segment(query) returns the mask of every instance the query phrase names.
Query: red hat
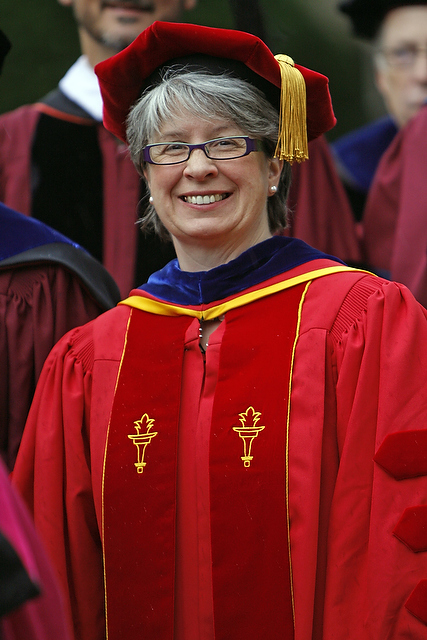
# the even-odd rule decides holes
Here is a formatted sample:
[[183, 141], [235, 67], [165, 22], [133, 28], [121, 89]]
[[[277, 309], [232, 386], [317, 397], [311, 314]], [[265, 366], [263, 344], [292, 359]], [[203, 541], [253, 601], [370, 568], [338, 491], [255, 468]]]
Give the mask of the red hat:
[[[336, 122], [332, 107], [327, 78], [321, 74], [297, 65], [287, 56], [274, 56], [261, 39], [249, 33], [189, 24], [155, 22], [135, 39], [126, 49], [97, 65], [94, 70], [98, 77], [104, 104], [104, 126], [120, 139], [126, 142], [126, 120], [130, 109], [146, 88], [156, 83], [153, 73], [160, 79], [158, 72], [170, 66], [193, 61], [215, 73], [227, 71], [250, 82], [262, 90], [273, 105], [281, 110], [281, 134], [275, 154], [290, 161], [306, 159], [306, 139], [311, 140], [332, 128]], [[304, 150], [300, 139], [294, 140], [299, 128], [304, 130], [301, 135], [306, 138]]]

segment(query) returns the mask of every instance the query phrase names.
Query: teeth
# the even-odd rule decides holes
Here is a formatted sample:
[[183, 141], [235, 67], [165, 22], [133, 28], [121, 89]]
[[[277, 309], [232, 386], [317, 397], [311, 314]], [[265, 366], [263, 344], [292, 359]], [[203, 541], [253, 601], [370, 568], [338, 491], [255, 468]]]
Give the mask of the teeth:
[[226, 198], [228, 194], [214, 194], [210, 195], [200, 196], [202, 195], [194, 196], [184, 196], [183, 200], [189, 203], [199, 205], [208, 204], [220, 201]]

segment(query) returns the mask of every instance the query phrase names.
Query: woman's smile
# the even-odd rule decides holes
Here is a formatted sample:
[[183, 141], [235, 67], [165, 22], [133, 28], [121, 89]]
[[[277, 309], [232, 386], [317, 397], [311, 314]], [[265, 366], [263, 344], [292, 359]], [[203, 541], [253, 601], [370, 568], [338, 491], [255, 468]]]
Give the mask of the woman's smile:
[[201, 194], [185, 195], [181, 197], [183, 201], [193, 205], [207, 205], [215, 203], [223, 200], [229, 197], [230, 193], [221, 193], [223, 194], [215, 193], [216, 194], [210, 193], [212, 194]]

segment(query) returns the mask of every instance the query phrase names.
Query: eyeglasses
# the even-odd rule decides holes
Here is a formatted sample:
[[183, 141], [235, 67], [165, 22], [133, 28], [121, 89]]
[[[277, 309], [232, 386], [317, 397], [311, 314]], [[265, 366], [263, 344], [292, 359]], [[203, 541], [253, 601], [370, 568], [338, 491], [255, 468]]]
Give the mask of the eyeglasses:
[[207, 157], [214, 160], [221, 160], [234, 159], [246, 156], [250, 153], [259, 149], [260, 141], [251, 138], [246, 136], [235, 136], [233, 137], [224, 137], [211, 140], [198, 144], [186, 144], [178, 142], [174, 142], [158, 143], [146, 145], [143, 149], [143, 160], [148, 163], [160, 165], [169, 165], [182, 163], [188, 160], [192, 151], [196, 149], [202, 149]]
[[384, 57], [387, 63], [392, 67], [405, 68], [413, 67], [419, 55], [423, 53], [427, 56], [427, 47], [420, 47], [414, 44], [415, 45], [409, 45], [388, 49], [379, 50]]

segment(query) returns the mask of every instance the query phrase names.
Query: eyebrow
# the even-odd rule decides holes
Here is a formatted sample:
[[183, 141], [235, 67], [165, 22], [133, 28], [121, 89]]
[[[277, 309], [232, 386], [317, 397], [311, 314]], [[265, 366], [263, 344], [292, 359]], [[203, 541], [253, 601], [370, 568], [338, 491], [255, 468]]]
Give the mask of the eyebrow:
[[[168, 130], [165, 132], [159, 133], [159, 137], [163, 138], [166, 140], [184, 141], [185, 136], [184, 133], [178, 130]], [[221, 125], [213, 129], [212, 137], [208, 139], [214, 139], [221, 136], [220, 134], [228, 130], [233, 124], [227, 125]], [[225, 135], [228, 137], [233, 134], [227, 134]], [[237, 133], [233, 135], [242, 135]]]

